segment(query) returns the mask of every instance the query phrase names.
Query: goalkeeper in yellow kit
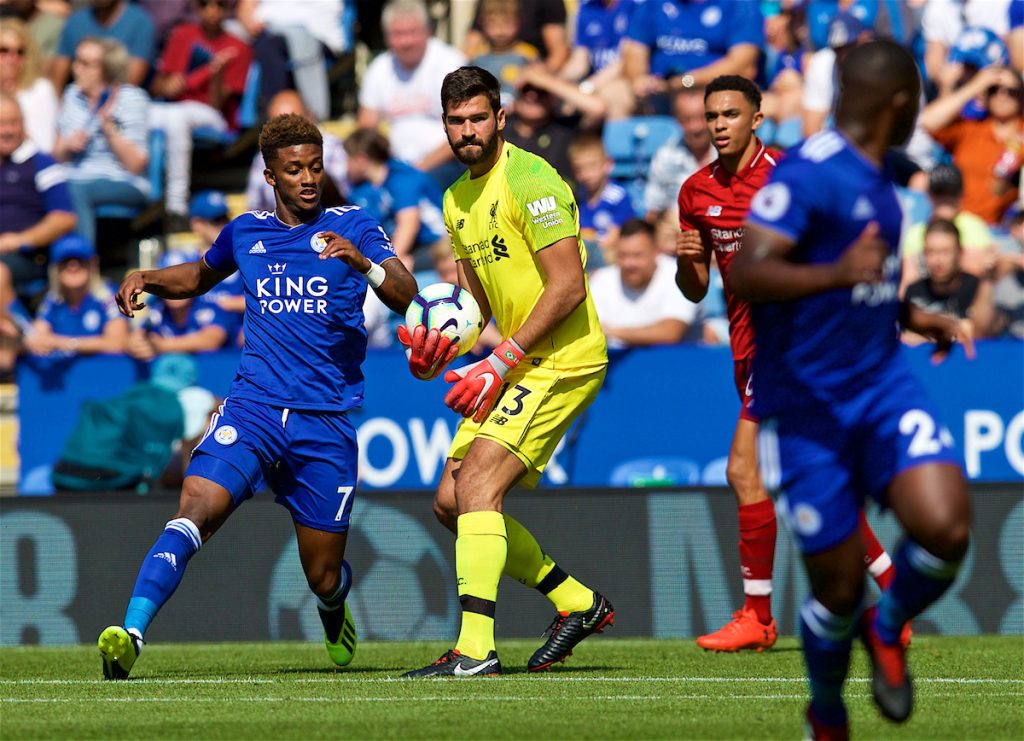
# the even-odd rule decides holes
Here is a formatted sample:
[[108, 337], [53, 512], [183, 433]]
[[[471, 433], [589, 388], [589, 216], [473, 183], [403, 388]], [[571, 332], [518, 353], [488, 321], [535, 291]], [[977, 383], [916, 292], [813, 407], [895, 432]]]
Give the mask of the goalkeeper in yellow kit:
[[[445, 380], [454, 383], [444, 402], [463, 417], [444, 468], [434, 504], [438, 519], [456, 534], [456, 567], [463, 622], [456, 645], [433, 664], [407, 673], [405, 677], [486, 676], [502, 673], [494, 642], [494, 618], [498, 583], [502, 572], [548, 596], [558, 610], [545, 642], [528, 661], [530, 671], [542, 670], [568, 657], [581, 640], [613, 623], [614, 609], [608, 600], [559, 569], [524, 526], [503, 513], [503, 498], [516, 483], [535, 486], [554, 449], [577, 415], [594, 400], [605, 376], [608, 353], [584, 272], [585, 255], [574, 196], [556, 171], [542, 159], [502, 140], [505, 116], [499, 102], [500, 83], [484, 69], [469, 66], [446, 75], [441, 91], [444, 125], [454, 155], [469, 168], [444, 194], [444, 215], [457, 260], [459, 283], [473, 293], [487, 321], [493, 316], [504, 340], [485, 360], [445, 373]], [[420, 326], [410, 333], [402, 326], [398, 335], [409, 350], [410, 369], [421, 379], [435, 378], [456, 353], [449, 340]]]

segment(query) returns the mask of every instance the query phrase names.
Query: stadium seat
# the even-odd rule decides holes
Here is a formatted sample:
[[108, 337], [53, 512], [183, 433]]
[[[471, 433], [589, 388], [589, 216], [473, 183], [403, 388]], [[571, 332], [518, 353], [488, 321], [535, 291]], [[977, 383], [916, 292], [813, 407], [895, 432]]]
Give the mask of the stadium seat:
[[672, 457], [634, 459], [620, 464], [613, 469], [609, 478], [609, 485], [616, 487], [695, 485], [700, 483], [701, 472], [698, 464], [694, 460]]
[[[151, 129], [149, 133], [149, 157], [147, 169], [147, 179], [150, 186], [149, 203], [153, 204], [161, 201], [163, 197], [164, 183], [164, 167], [166, 152], [166, 138], [164, 132], [159, 129]], [[129, 206], [118, 204], [100, 204], [96, 210], [97, 219], [134, 219], [145, 209], [141, 207]]]
[[624, 185], [629, 193], [634, 209], [639, 213], [643, 212], [643, 192], [651, 160], [659, 148], [669, 140], [680, 133], [679, 123], [672, 116], [638, 116], [622, 120], [606, 122], [603, 134], [604, 147], [613, 164], [611, 178]]

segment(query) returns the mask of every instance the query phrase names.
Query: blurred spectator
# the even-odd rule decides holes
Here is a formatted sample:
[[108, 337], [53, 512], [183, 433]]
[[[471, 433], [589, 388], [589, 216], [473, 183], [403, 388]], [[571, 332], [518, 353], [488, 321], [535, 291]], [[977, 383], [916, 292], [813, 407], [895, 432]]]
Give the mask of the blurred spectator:
[[589, 244], [596, 244], [600, 249], [604, 264], [613, 264], [616, 260], [616, 247], [621, 226], [635, 216], [627, 191], [623, 186], [609, 180], [613, 164], [604, 147], [599, 134], [580, 134], [569, 145], [569, 156], [575, 182], [579, 213], [580, 235]]
[[[989, 29], [980, 27], [966, 27], [961, 32], [950, 49], [940, 77], [936, 82], [939, 96], [948, 94], [976, 74], [978, 70], [988, 67], [1003, 67], [1009, 64], [1009, 53], [1001, 38]], [[969, 101], [961, 115], [967, 118], [981, 118], [984, 114], [983, 102]]]
[[144, 206], [149, 194], [149, 185], [145, 172], [148, 161], [148, 96], [138, 87], [123, 83], [125, 72], [131, 63], [126, 48], [113, 39], [85, 37], [78, 45], [72, 67], [73, 81], [64, 92], [54, 156], [68, 165], [69, 188], [78, 220], [78, 230], [94, 245], [96, 234], [96, 206], [107, 203]]
[[783, 12], [766, 19], [766, 40], [764, 78], [765, 88], [762, 99], [762, 112], [765, 116], [759, 134], [764, 142], [784, 149], [795, 145], [802, 137], [802, 110], [804, 90], [804, 68], [811, 55], [804, 53], [799, 33], [800, 14], [792, 12]]
[[0, 92], [16, 96], [22, 112], [26, 134], [42, 152], [51, 153], [55, 144], [58, 110], [58, 98], [51, 82], [42, 76], [39, 56], [35, 41], [27, 26], [20, 20], [13, 18], [0, 19]]
[[344, 7], [344, 0], [302, 0], [300, 4], [292, 0], [238, 0], [237, 18], [250, 37], [254, 58], [260, 64], [262, 100], [267, 101], [282, 90], [296, 88], [309, 108], [319, 120], [330, 116], [330, 93], [326, 62], [347, 51], [342, 19]]
[[155, 56], [161, 53], [166, 47], [175, 28], [185, 24], [194, 24], [198, 22], [195, 6], [195, 0], [134, 0], [147, 14], [154, 25]]
[[[579, 129], [590, 130], [600, 127], [604, 119], [611, 116], [611, 110], [604, 97], [557, 74], [551, 72], [542, 63], [535, 63], [521, 68], [517, 86], [520, 90], [529, 87], [540, 90], [561, 101], [566, 115], [578, 113], [582, 116], [579, 123]], [[510, 108], [506, 107], [507, 114]]]
[[479, 54], [470, 59], [470, 63], [485, 69], [495, 76], [501, 84], [501, 105], [508, 108], [514, 99], [516, 87], [522, 68], [539, 60], [538, 49], [520, 39], [520, 20], [518, 0], [480, 0], [480, 24], [486, 44]]
[[348, 180], [351, 187], [349, 199], [353, 204], [361, 207], [379, 221], [390, 238], [396, 253], [410, 271], [424, 269], [432, 264], [429, 247], [440, 240], [449, 245], [442, 212], [443, 194], [432, 177], [406, 164], [391, 158], [387, 139], [374, 129], [358, 129], [345, 142], [345, 150], [348, 157]]
[[[995, 258], [994, 238], [991, 231], [983, 219], [961, 208], [963, 197], [963, 181], [960, 171], [952, 165], [939, 165], [929, 173], [928, 195], [932, 210], [929, 218], [952, 221], [957, 228], [960, 242], [963, 251], [961, 261], [963, 269], [975, 275], [981, 275], [987, 272]], [[903, 256], [903, 283], [908, 285], [917, 281], [925, 273], [922, 259], [926, 222], [919, 222], [905, 231], [899, 253]]]
[[31, 305], [32, 294], [42, 291], [46, 282], [47, 249], [53, 241], [74, 229], [76, 222], [64, 169], [49, 156], [38, 151], [34, 143], [26, 139], [19, 103], [8, 94], [0, 92], [0, 264], [4, 269], [0, 273], [0, 307], [7, 307], [17, 294]]
[[[182, 355], [169, 355], [157, 359], [152, 365], [149, 379], [135, 384], [113, 398], [89, 399], [82, 404], [74, 427], [64, 443], [58, 460], [53, 467], [52, 482], [58, 491], [97, 491], [130, 490], [141, 495], [147, 493], [157, 480], [172, 481], [174, 477], [180, 478], [192, 449], [188, 439], [198, 437], [207, 426], [211, 413], [216, 409], [216, 399], [209, 391], [194, 385], [198, 374], [193, 359]], [[161, 476], [161, 472], [170, 473], [170, 480]]]
[[644, 2], [633, 13], [622, 50], [624, 71], [637, 97], [643, 99], [653, 95], [659, 96], [683, 88], [704, 86], [717, 76], [737, 74], [753, 79], [757, 73], [757, 63], [764, 40], [762, 18], [759, 3], [746, 0], [708, 0], [699, 4], [680, 0], [666, 0], [662, 2]]
[[[688, 177], [717, 157], [717, 151], [712, 147], [711, 135], [705, 118], [703, 87], [679, 90], [673, 98], [673, 114], [680, 125], [680, 133], [657, 150], [651, 162], [644, 193], [644, 202], [648, 220], [653, 220], [656, 214], [675, 208], [680, 188]], [[670, 254], [675, 255], [674, 235]]]
[[114, 300], [114, 289], [103, 281], [100, 275], [94, 246], [88, 239], [76, 234], [71, 234], [56, 240], [50, 250], [51, 268], [50, 289], [24, 342], [27, 352], [36, 356], [70, 357], [76, 355], [123, 352], [128, 334], [128, 321], [119, 313]]
[[[906, 297], [907, 301], [929, 312], [945, 314], [971, 321], [976, 337], [988, 336], [994, 324], [994, 311], [991, 281], [986, 277], [980, 278], [961, 270], [960, 263], [961, 248], [958, 230], [953, 222], [941, 219], [930, 222], [925, 232], [923, 256], [928, 276], [907, 287]], [[912, 344], [916, 344], [917, 337], [905, 332]]]
[[1012, 66], [1020, 73], [1024, 73], [1024, 3], [1020, 0], [1011, 1], [1008, 13], [1008, 19], [1009, 29], [1007, 37], [1007, 44], [1011, 57]]
[[[1003, 177], [997, 177], [997, 166], [1006, 153], [1019, 153], [1024, 145], [1021, 114], [1024, 101], [1024, 86], [1018, 73], [1005, 68], [989, 67], [979, 71], [959, 88], [929, 104], [921, 113], [918, 124], [932, 135], [952, 156], [964, 179], [964, 193], [963, 208], [981, 217], [988, 223], [995, 224], [1017, 196], [1017, 188], [1010, 185], [1008, 179], [1019, 178], [1019, 159], [1015, 169], [1008, 170]], [[985, 104], [985, 117], [980, 120], [968, 120], [961, 117], [961, 112], [968, 101], [981, 97]]]
[[[200, 245], [199, 254], [204, 255], [212, 245], [223, 228], [231, 219], [225, 195], [222, 191], [206, 190], [193, 195], [189, 207], [190, 227], [192, 232], [199, 240]], [[228, 335], [234, 339], [241, 329], [242, 317], [245, 308], [244, 285], [240, 274], [237, 270], [203, 295], [224, 310], [235, 315], [237, 328]]]
[[582, 93], [598, 95], [607, 108], [607, 119], [618, 120], [629, 116], [635, 106], [635, 102], [631, 87], [624, 77], [620, 52], [621, 42], [628, 30], [630, 17], [639, 3], [635, 0], [582, 0], [576, 19], [575, 43], [568, 61], [559, 73], [564, 78], [578, 84]]
[[824, 129], [832, 110], [837, 91], [837, 68], [849, 52], [858, 46], [871, 40], [873, 33], [856, 16], [845, 12], [837, 15], [829, 25], [828, 48], [815, 52], [807, 62], [803, 92], [803, 136], [808, 137]]
[[990, 30], [1000, 37], [1004, 37], [1008, 30], [1008, 10], [1011, 0], [927, 0], [922, 20], [922, 30], [925, 43], [925, 68], [928, 78], [938, 84], [942, 79], [950, 50], [965, 27], [982, 27]]
[[[521, 32], [521, 40], [537, 49], [543, 59], [545, 65], [551, 72], [558, 72], [569, 58], [570, 50], [566, 30], [567, 15], [564, 0], [518, 0]], [[486, 48], [487, 43], [482, 26], [482, 17], [483, 3], [478, 3], [474, 22], [465, 39], [463, 49], [466, 57], [471, 58], [481, 54]]]
[[567, 154], [568, 148], [573, 136], [572, 130], [556, 121], [554, 112], [555, 100], [550, 93], [531, 84], [522, 87], [509, 115], [503, 134], [505, 140], [513, 144], [544, 158], [565, 179], [571, 182], [572, 178], [571, 168]]
[[174, 29], [152, 85], [153, 95], [168, 102], [154, 103], [150, 109], [150, 124], [165, 131], [167, 145], [166, 158], [167, 184], [165, 201], [171, 222], [169, 231], [180, 231], [185, 224], [190, 190], [193, 130], [202, 126], [222, 131], [234, 127], [251, 60], [251, 52], [247, 45], [224, 30], [227, 0], [195, 0], [200, 23], [179, 25]]
[[129, 58], [121, 77], [123, 81], [131, 85], [141, 87], [146, 79], [156, 55], [155, 36], [153, 24], [145, 10], [127, 0], [90, 0], [89, 6], [79, 8], [69, 16], [63, 28], [53, 66], [53, 81], [58, 91], [62, 91], [69, 78], [69, 73], [73, 76], [72, 61], [81, 42], [87, 38], [108, 38], [116, 40], [125, 47]]
[[459, 51], [432, 36], [428, 13], [422, 0], [391, 0], [382, 11], [382, 22], [389, 50], [372, 61], [364, 74], [359, 95], [358, 127], [374, 128], [387, 123], [391, 151], [395, 157], [434, 175], [439, 184], [446, 189], [464, 169], [454, 159], [441, 122], [440, 90], [445, 74], [465, 64], [465, 58]]
[[[217, 303], [205, 296], [196, 298], [178, 299], [157, 299], [151, 296], [146, 299], [146, 310], [141, 327], [132, 331], [127, 341], [127, 353], [137, 359], [147, 361], [159, 355], [170, 353], [193, 353], [217, 350], [225, 346], [237, 326], [236, 319], [219, 307]], [[160, 269], [196, 260], [198, 255], [175, 251], [169, 251], [162, 256], [159, 262]]]
[[[323, 139], [323, 159], [324, 169], [327, 176], [323, 197], [320, 202], [326, 207], [342, 205], [345, 201], [343, 195], [346, 188], [347, 170], [347, 158], [342, 141], [336, 136], [320, 128]], [[264, 174], [266, 167], [261, 153], [256, 151], [248, 176], [246, 190], [247, 207], [251, 210], [275, 211], [276, 205], [273, 187], [267, 182]], [[317, 119], [306, 107], [300, 95], [295, 90], [286, 90], [279, 93], [270, 101], [267, 111], [268, 118], [291, 113], [302, 115], [314, 123], [318, 123]]]
[[1018, 210], [1010, 220], [1010, 232], [1017, 249], [1016, 254], [1005, 263], [1005, 269], [994, 285], [993, 294], [996, 316], [994, 334], [1006, 334], [1014, 338], [1024, 340], [1024, 210]]
[[610, 347], [617, 348], [676, 343], [682, 341], [698, 318], [698, 307], [683, 296], [675, 285], [675, 260], [659, 252], [654, 239], [654, 228], [646, 221], [634, 219], [625, 223], [620, 232], [617, 264], [597, 270], [590, 278], [590, 286], [598, 316]]
[[841, 13], [845, 13], [855, 18], [864, 29], [873, 29], [879, 9], [877, 0], [808, 0], [805, 11], [807, 28], [806, 35], [812, 50], [818, 50], [829, 47], [830, 26], [835, 18]]
[[36, 0], [0, 0], [0, 14], [18, 18], [27, 24], [35, 41], [39, 56], [42, 73], [52, 79], [52, 63], [57, 51], [59, 39], [67, 16], [71, 11], [70, 5], [62, 0], [43, 3]]

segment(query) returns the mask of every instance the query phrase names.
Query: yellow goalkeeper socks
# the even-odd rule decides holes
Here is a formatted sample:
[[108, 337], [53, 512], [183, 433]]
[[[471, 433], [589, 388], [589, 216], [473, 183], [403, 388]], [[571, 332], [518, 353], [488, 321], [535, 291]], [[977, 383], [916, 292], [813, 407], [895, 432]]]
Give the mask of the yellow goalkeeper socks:
[[503, 572], [528, 587], [537, 589], [547, 596], [559, 611], [572, 612], [588, 610], [592, 607], [594, 596], [593, 592], [559, 568], [551, 558], [543, 552], [533, 535], [519, 522], [505, 513], [504, 520], [507, 537], [507, 558]]
[[505, 523], [501, 513], [494, 511], [480, 511], [461, 514], [457, 521], [456, 556], [456, 569], [462, 614], [462, 626], [455, 648], [464, 655], [477, 659], [484, 659], [494, 648], [494, 618], [498, 583], [506, 562], [507, 546]]

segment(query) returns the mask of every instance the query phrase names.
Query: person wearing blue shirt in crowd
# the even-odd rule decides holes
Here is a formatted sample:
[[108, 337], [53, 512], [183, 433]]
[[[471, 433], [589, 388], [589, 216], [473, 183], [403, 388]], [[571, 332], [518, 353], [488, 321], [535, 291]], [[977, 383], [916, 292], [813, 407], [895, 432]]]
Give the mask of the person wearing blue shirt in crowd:
[[[222, 309], [207, 294], [197, 297], [156, 299], [149, 302], [141, 325], [132, 332], [126, 347], [127, 353], [139, 360], [148, 361], [159, 355], [169, 353], [190, 353], [214, 351], [225, 347], [230, 339], [237, 335], [238, 325], [235, 317]], [[200, 255], [178, 250], [171, 250], [160, 257], [159, 269], [196, 261]]]
[[[215, 190], [205, 190], [193, 195], [189, 207], [190, 227], [192, 232], [199, 240], [199, 255], [204, 255], [230, 220], [230, 216], [226, 198], [223, 192]], [[229, 344], [240, 346], [245, 305], [244, 286], [240, 274], [236, 272], [226, 278], [204, 296], [228, 314], [234, 325], [229, 331]]]
[[615, 262], [615, 250], [621, 225], [636, 216], [626, 189], [622, 185], [610, 181], [612, 162], [605, 150], [600, 136], [595, 134], [581, 134], [572, 141], [569, 148], [569, 157], [577, 187], [577, 199], [579, 211], [580, 234], [590, 251], [595, 246], [601, 248], [599, 253], [590, 255], [587, 266], [590, 270]]
[[[607, 107], [605, 115], [610, 120], [625, 118], [630, 114], [635, 102], [629, 83], [622, 75], [621, 43], [628, 29], [631, 16], [639, 4], [639, 0], [584, 0], [580, 5], [576, 20], [575, 44], [568, 61], [560, 72], [558, 77], [578, 83], [580, 92], [586, 95], [598, 95]], [[558, 94], [564, 99], [569, 99], [567, 95]]]
[[[901, 632], [906, 624], [938, 599], [951, 587], [969, 545], [970, 497], [952, 440], [901, 352], [897, 323], [938, 341], [938, 359], [958, 340], [973, 358], [970, 327], [953, 318], [929, 313], [899, 299], [901, 209], [885, 157], [889, 147], [902, 144], [911, 134], [919, 107], [921, 79], [912, 55], [895, 41], [872, 41], [853, 50], [841, 64], [835, 130], [820, 132], [789, 153], [754, 199], [729, 281], [737, 295], [752, 302], [758, 348], [754, 370], [754, 411], [762, 418], [758, 455], [767, 489], [780, 493], [779, 510], [786, 518], [802, 552], [812, 591], [800, 611], [800, 627], [811, 698], [806, 714], [810, 739], [847, 739], [850, 728], [842, 694], [854, 635], [860, 633], [871, 663], [873, 697], [883, 715], [893, 722], [906, 722], [913, 708], [913, 689]], [[894, 555], [895, 577], [875, 605], [864, 611], [864, 546], [858, 528], [859, 513], [869, 498], [892, 510], [906, 532]]]
[[81, 235], [71, 234], [56, 240], [50, 249], [51, 269], [51, 286], [24, 341], [25, 349], [33, 356], [69, 357], [74, 355], [123, 352], [128, 334], [128, 323], [117, 311], [113, 288], [105, 283], [99, 274], [94, 245]]
[[379, 221], [391, 238], [396, 254], [410, 270], [423, 269], [431, 264], [429, 246], [447, 238], [442, 212], [443, 194], [431, 176], [391, 157], [387, 139], [373, 129], [358, 129], [345, 141], [350, 202], [362, 208]]
[[752, 79], [757, 75], [757, 63], [764, 40], [763, 19], [759, 4], [748, 0], [707, 0], [703, 2], [691, 2], [687, 0], [666, 0], [658, 2], [652, 0], [639, 5], [631, 16], [629, 29], [623, 42], [623, 70], [639, 100], [658, 95], [663, 102], [665, 94], [681, 88], [702, 87], [719, 75], [736, 74]]
[[59, 39], [51, 77], [57, 90], [63, 89], [68, 80], [75, 51], [81, 41], [89, 37], [112, 38], [127, 47], [130, 58], [125, 77], [125, 83], [141, 87], [145, 81], [156, 55], [155, 27], [147, 12], [137, 5], [126, 0], [90, 0], [89, 5], [76, 10], [66, 19]]
[[22, 111], [16, 97], [0, 92], [0, 314], [17, 298], [30, 299], [32, 294], [42, 291], [47, 274], [47, 248], [53, 241], [74, 229], [76, 222], [65, 170], [52, 157], [39, 151], [36, 145], [26, 136]]
[[878, 0], [855, 0], [843, 3], [838, 0], [809, 0], [806, 5], [807, 38], [813, 51], [829, 47], [829, 31], [831, 23], [841, 10], [855, 17], [865, 29], [873, 29], [879, 12]]
[[181, 581], [189, 560], [240, 504], [267, 486], [292, 515], [302, 567], [317, 602], [329, 658], [340, 667], [351, 662], [356, 646], [356, 630], [345, 600], [352, 582], [351, 569], [343, 559], [357, 477], [358, 454], [355, 429], [348, 413], [363, 403], [362, 363], [367, 349], [362, 308], [368, 283], [391, 310], [404, 313], [417, 290], [415, 281], [402, 265], [381, 225], [358, 207], [322, 208], [324, 181], [322, 136], [315, 125], [302, 116], [292, 114], [271, 118], [262, 128], [259, 141], [266, 166], [265, 177], [275, 190], [276, 211], [250, 211], [229, 223], [203, 258], [157, 270], [132, 272], [122, 283], [116, 297], [120, 310], [131, 318], [142, 308], [141, 293], [167, 298], [199, 297], [236, 270], [242, 274], [246, 299], [246, 342], [229, 395], [194, 452], [184, 478], [178, 509], [143, 562], [122, 624], [109, 626], [97, 639], [106, 679], [126, 679], [140, 652], [147, 627]]

